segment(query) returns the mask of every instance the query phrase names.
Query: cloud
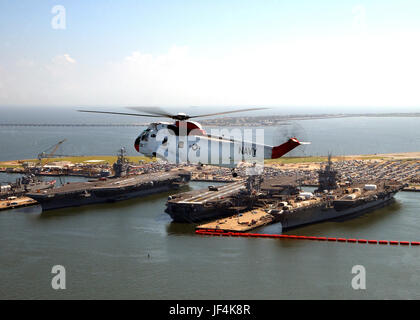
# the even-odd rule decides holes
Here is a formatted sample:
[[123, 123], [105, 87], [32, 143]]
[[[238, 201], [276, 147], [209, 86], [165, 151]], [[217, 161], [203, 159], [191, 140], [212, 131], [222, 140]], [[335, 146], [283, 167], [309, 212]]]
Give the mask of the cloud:
[[0, 104], [97, 105], [156, 105], [171, 106], [210, 105], [307, 106], [419, 106], [418, 84], [420, 45], [417, 40], [420, 34], [415, 32], [380, 35], [367, 35], [289, 39], [268, 45], [252, 45], [225, 52], [222, 56], [199, 54], [187, 46], [173, 46], [165, 53], [157, 54], [135, 51], [115, 61], [110, 61], [100, 66], [81, 65], [68, 53], [54, 57], [49, 64], [22, 65], [0, 71], [0, 82], [4, 84], [0, 91]]
[[71, 57], [70, 56], [70, 55], [66, 53], [67, 54], [58, 55], [53, 58], [52, 61], [53, 64], [63, 65], [70, 64], [75, 64], [76, 62], [76, 60]]

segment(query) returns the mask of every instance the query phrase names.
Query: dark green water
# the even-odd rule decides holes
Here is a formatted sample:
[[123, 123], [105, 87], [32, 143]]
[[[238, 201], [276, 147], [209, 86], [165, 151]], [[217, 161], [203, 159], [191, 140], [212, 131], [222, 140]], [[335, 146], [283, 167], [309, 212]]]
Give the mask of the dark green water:
[[[13, 299], [21, 298], [38, 299], [42, 298], [123, 299], [328, 299], [405, 299], [420, 298], [420, 247], [387, 246], [292, 240], [234, 238], [197, 236], [193, 232], [193, 225], [171, 223], [170, 218], [163, 212], [167, 194], [120, 203], [60, 210], [44, 213], [37, 207], [1, 212], [0, 217], [0, 298]], [[420, 237], [418, 230], [420, 215], [418, 209], [419, 193], [400, 193], [395, 204], [385, 208], [346, 222], [328, 222], [299, 229], [289, 232], [294, 234], [396, 240], [419, 241]], [[51, 269], [53, 265], [63, 265], [66, 269], [66, 289], [56, 291], [51, 288]], [[354, 265], [363, 265], [366, 269], [366, 290], [354, 290], [351, 285], [352, 277], [351, 270]], [[279, 225], [271, 225], [260, 231], [274, 233], [279, 233]], [[203, 187], [204, 183], [192, 183], [193, 188]]]
[[[291, 240], [209, 237], [194, 235], [194, 226], [186, 224], [173, 224], [164, 210], [168, 193], [119, 203], [60, 210], [42, 213], [39, 207], [0, 212], [0, 299], [59, 299], [63, 298], [86, 299], [301, 299], [420, 299], [420, 247], [387, 246]], [[334, 154], [418, 151], [420, 132], [415, 119], [347, 119], [302, 121], [317, 153], [324, 154], [331, 150]], [[63, 153], [78, 154], [113, 154], [123, 145], [133, 154], [132, 144], [140, 128], [13, 128], [1, 127], [0, 132], [1, 160], [35, 157], [39, 152], [63, 138], [68, 138]], [[346, 222], [328, 222], [290, 231], [295, 234], [385, 240], [420, 241], [420, 193], [399, 193], [395, 204]], [[51, 270], [54, 265], [63, 265], [66, 270], [66, 289], [57, 291], [51, 288]], [[366, 270], [366, 290], [354, 290], [350, 284], [354, 276], [351, 272], [354, 265], [363, 265]], [[272, 225], [258, 231], [268, 233], [280, 233], [280, 225]], [[0, 182], [15, 180], [16, 176], [0, 175]], [[208, 183], [191, 183], [192, 188], [205, 188]]]

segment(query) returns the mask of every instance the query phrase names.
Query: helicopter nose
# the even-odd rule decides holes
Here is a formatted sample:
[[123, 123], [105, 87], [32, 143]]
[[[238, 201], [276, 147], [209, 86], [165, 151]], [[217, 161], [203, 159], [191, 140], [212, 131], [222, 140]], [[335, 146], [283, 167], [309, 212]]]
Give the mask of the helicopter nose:
[[140, 135], [135, 141], [134, 146], [137, 152], [140, 152]]

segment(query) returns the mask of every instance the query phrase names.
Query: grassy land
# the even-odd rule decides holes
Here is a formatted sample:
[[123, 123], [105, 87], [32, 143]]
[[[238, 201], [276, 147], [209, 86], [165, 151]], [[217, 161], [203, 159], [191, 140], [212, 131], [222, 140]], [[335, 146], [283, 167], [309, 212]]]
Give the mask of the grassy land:
[[[92, 160], [101, 160], [106, 162], [110, 164], [112, 164], [117, 161], [118, 156], [104, 156], [100, 155], [102, 156], [90, 156], [70, 157], [66, 157], [50, 159], [43, 159], [42, 164], [59, 161], [69, 161], [73, 163], [81, 163], [85, 161]], [[140, 161], [149, 162], [153, 162], [157, 160], [154, 158], [150, 158], [142, 156], [127, 156], [126, 158], [131, 162], [137, 163]]]
[[[328, 158], [325, 156], [316, 156], [318, 157], [309, 156], [307, 157], [283, 157], [276, 159], [269, 159], [265, 160], [265, 164], [287, 164], [310, 163], [325, 162]], [[112, 165], [117, 160], [117, 156], [109, 156], [100, 155], [96, 156], [67, 157], [43, 159], [42, 164], [58, 161], [69, 161], [73, 163], [81, 163], [88, 160], [102, 160]], [[396, 160], [391, 157], [385, 157], [382, 155], [362, 155], [358, 156], [333, 157], [332, 161], [338, 161], [354, 159], [367, 160]], [[25, 159], [27, 160], [5, 161], [0, 163], [0, 167], [19, 167], [25, 162], [38, 162], [38, 159]], [[150, 158], [142, 156], [128, 156], [129, 161], [135, 163], [139, 163], [139, 161], [150, 162], [156, 161], [156, 158]], [[408, 158], [406, 159], [401, 159], [404, 161], [419, 160], [415, 158]]]
[[[82, 163], [89, 160], [101, 160], [108, 163], [108, 164], [112, 164], [117, 161], [117, 156], [105, 156], [102, 155], [98, 156], [91, 156], [69, 157], [65, 157], [46, 159], [41, 160], [43, 165], [48, 163], [62, 161], [68, 161], [72, 163]], [[8, 161], [0, 162], [0, 167], [17, 167], [21, 166], [25, 162], [33, 162], [37, 163], [39, 161], [36, 159], [24, 159], [26, 160]], [[150, 158], [142, 156], [127, 156], [129, 161], [135, 163], [139, 163], [139, 161], [152, 162], [156, 161], [156, 158]]]
[[[64, 157], [48, 159], [44, 159], [41, 164], [45, 164], [58, 161], [69, 161], [72, 163], [81, 163], [88, 160], [102, 160], [112, 165], [117, 160], [117, 156], [104, 156], [92, 156], [70, 157]], [[265, 164], [281, 164], [298, 163], [319, 162], [323, 162], [327, 161], [327, 157], [281, 157], [283, 158], [265, 160]], [[33, 159], [27, 159], [24, 160], [0, 162], [0, 167], [16, 167], [20, 166], [23, 162], [36, 162], [39, 160]], [[128, 156], [129, 162], [139, 163], [141, 160], [145, 162], [152, 162], [156, 161], [156, 158], [151, 158], [140, 156]], [[333, 160], [339, 160], [337, 159], [333, 158]]]

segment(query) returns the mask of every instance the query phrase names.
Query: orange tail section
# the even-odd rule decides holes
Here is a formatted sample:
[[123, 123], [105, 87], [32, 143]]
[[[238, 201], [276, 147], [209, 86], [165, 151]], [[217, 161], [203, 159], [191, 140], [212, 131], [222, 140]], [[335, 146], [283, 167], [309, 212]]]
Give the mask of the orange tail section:
[[273, 147], [272, 150], [272, 154], [271, 159], [274, 159], [282, 157], [284, 155], [297, 147], [302, 144], [295, 138], [291, 138], [286, 142], [278, 146]]

